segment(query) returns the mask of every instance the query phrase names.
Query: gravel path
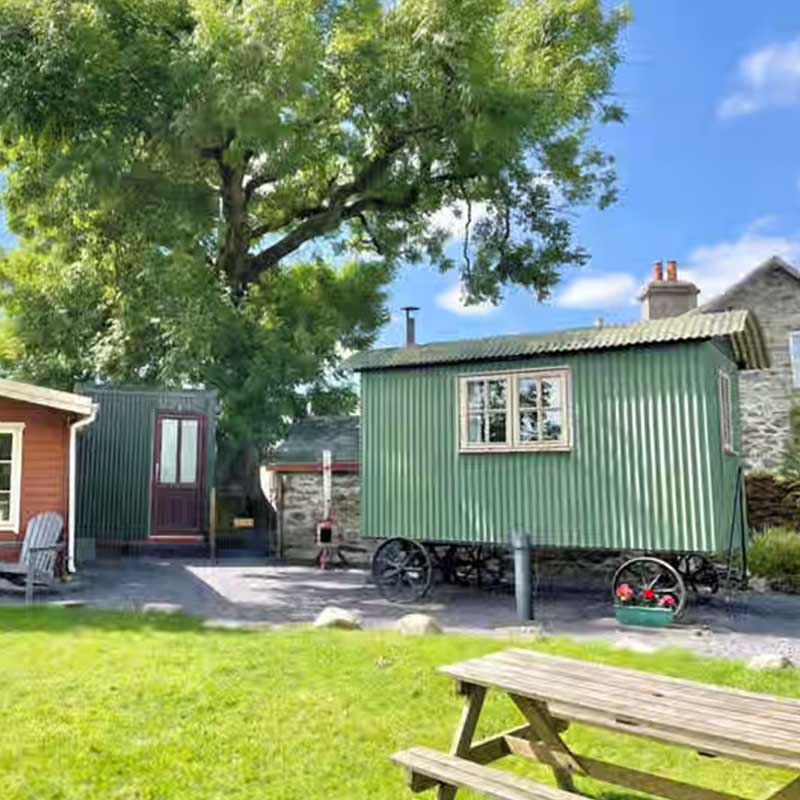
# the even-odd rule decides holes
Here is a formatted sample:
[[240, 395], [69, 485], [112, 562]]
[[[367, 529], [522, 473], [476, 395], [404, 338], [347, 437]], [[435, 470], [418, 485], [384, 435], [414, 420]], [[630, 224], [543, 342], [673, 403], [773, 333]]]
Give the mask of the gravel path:
[[[178, 604], [187, 614], [224, 621], [229, 625], [261, 623], [280, 624], [309, 622], [328, 604], [359, 611], [367, 627], [387, 627], [410, 610], [434, 614], [448, 630], [506, 637], [516, 625], [512, 595], [446, 586], [436, 588], [429, 602], [410, 607], [395, 607], [382, 600], [368, 582], [367, 574], [360, 570], [322, 572], [308, 567], [225, 561], [212, 567], [207, 561], [128, 559], [99, 563], [83, 569], [71, 585], [59, 593], [41, 594], [36, 599], [45, 602], [78, 602], [102, 608], [137, 611], [149, 603]], [[706, 605], [691, 607], [682, 623], [660, 631], [620, 628], [613, 618], [607, 593], [599, 586], [575, 591], [574, 581], [542, 581], [538, 588], [535, 624], [549, 634], [608, 641], [617, 646], [648, 652], [666, 646], [685, 647], [704, 655], [741, 659], [764, 653], [783, 654], [800, 664], [800, 597], [744, 593], [728, 598], [718, 597]], [[0, 588], [0, 605], [21, 604], [21, 590], [4, 584]]]

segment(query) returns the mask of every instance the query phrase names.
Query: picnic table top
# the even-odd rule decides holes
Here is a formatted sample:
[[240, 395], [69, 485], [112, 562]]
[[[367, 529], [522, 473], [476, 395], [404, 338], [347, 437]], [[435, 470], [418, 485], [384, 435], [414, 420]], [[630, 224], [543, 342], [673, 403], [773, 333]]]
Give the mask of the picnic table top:
[[544, 703], [552, 716], [647, 738], [691, 747], [704, 753], [800, 770], [800, 701], [704, 684], [627, 669], [543, 654], [526, 650], [510, 649], [440, 668], [441, 672], [462, 683], [497, 689]]

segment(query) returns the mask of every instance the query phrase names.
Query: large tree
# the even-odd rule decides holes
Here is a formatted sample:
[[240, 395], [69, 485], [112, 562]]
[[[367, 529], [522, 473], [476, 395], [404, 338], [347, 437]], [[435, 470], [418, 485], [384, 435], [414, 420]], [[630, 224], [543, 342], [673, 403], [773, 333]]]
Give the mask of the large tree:
[[[505, 285], [518, 285], [546, 297], [562, 265], [581, 263], [586, 254], [573, 240], [570, 218], [576, 204], [611, 202], [615, 192], [612, 160], [592, 142], [593, 125], [623, 119], [611, 92], [625, 10], [605, 11], [601, 0], [152, 0], [0, 0], [0, 157], [8, 177], [4, 198], [9, 222], [21, 243], [0, 265], [1, 301], [15, 324], [21, 353], [13, 365], [18, 372], [62, 385], [81, 378], [198, 383], [221, 389], [229, 430], [267, 442], [310, 395], [320, 405], [347, 402], [334, 373], [343, 348], [368, 345], [385, 317], [384, 288], [397, 264], [426, 260], [443, 270], [457, 269], [470, 301], [497, 300]], [[463, 254], [453, 261], [445, 253], [446, 234], [431, 222], [440, 208], [461, 209]]]

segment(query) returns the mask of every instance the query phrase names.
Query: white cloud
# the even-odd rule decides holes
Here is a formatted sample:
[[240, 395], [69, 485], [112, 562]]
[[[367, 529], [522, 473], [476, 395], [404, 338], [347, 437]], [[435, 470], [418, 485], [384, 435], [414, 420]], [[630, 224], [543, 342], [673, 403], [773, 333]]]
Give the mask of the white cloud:
[[709, 300], [723, 291], [772, 256], [778, 256], [791, 263], [800, 262], [800, 236], [769, 234], [763, 230], [770, 222], [769, 218], [762, 218], [749, 227], [738, 239], [699, 246], [690, 251], [684, 268], [680, 268], [680, 277], [693, 281], [701, 290], [701, 300]]
[[[465, 202], [461, 201], [453, 205], [442, 208], [432, 214], [429, 220], [431, 227], [445, 231], [449, 238], [457, 237], [463, 237], [467, 218], [467, 207]], [[488, 205], [484, 202], [473, 202], [471, 210], [471, 224], [473, 225], [487, 215]]]
[[602, 275], [578, 278], [568, 285], [556, 298], [556, 304], [564, 308], [583, 309], [605, 309], [621, 306], [630, 302], [635, 295], [637, 282], [633, 276], [627, 273], [607, 273]]
[[436, 302], [439, 307], [456, 314], [474, 316], [484, 316], [493, 313], [498, 308], [489, 302], [484, 302], [473, 305], [465, 305], [464, 300], [465, 293], [460, 285], [456, 285], [451, 288], [440, 293], [436, 297]]
[[755, 113], [768, 108], [789, 107], [800, 105], [800, 37], [785, 43], [774, 43], [746, 55], [738, 65], [737, 76], [737, 88], [723, 100], [718, 109], [719, 117], [730, 118]]

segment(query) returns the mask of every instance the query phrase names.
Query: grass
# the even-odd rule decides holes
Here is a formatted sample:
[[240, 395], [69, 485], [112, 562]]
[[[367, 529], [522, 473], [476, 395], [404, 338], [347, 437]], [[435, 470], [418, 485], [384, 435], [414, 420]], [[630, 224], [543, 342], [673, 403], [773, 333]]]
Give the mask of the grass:
[[[435, 666], [494, 651], [507, 644], [473, 636], [405, 639], [389, 632], [346, 632], [293, 629], [259, 632], [204, 630], [193, 620], [92, 612], [81, 609], [0, 609], [0, 783], [3, 800], [258, 800], [410, 798], [399, 770], [386, 758], [395, 750], [421, 743], [446, 749], [461, 709], [448, 680], [435, 673]], [[764, 798], [788, 780], [788, 774], [696, 755], [688, 751], [574, 726], [565, 737], [579, 752], [662, 773], [750, 798]], [[554, 640], [535, 645], [540, 650], [780, 695], [800, 696], [800, 678], [788, 673], [756, 673], [735, 662], [702, 660], [675, 650], [652, 656], [613, 651], [602, 646]], [[518, 717], [506, 699], [490, 696], [484, 718], [485, 734], [518, 723]], [[581, 780], [578, 786], [596, 798], [627, 800], [635, 795]], [[549, 783], [546, 770], [508, 758], [508, 767]]]

